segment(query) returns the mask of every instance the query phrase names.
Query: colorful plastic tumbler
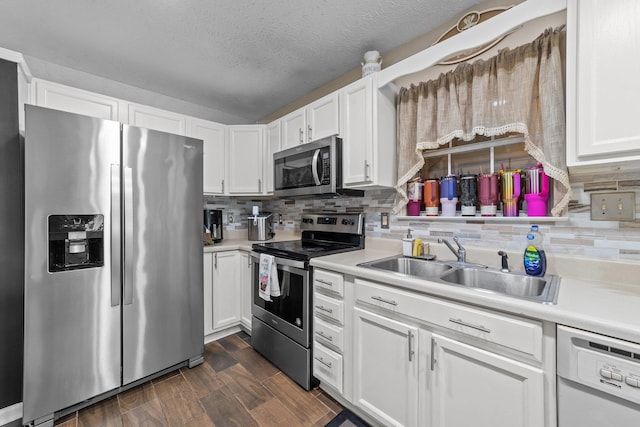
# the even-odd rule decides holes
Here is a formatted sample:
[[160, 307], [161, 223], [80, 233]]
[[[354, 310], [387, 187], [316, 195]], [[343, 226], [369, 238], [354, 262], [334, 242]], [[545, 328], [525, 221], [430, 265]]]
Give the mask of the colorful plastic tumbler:
[[480, 174], [478, 180], [478, 187], [480, 206], [480, 210], [481, 216], [496, 216], [498, 200], [498, 174]]
[[525, 185], [525, 193], [524, 197], [527, 203], [527, 212], [528, 216], [547, 216], [547, 202], [549, 198], [549, 178], [545, 173], [541, 164], [538, 165], [527, 170]]
[[519, 214], [518, 204], [521, 192], [521, 170], [513, 170], [511, 171], [501, 171], [501, 193], [503, 205], [503, 216], [508, 217], [517, 217]]
[[426, 216], [438, 216], [438, 212], [440, 200], [440, 187], [438, 179], [428, 179], [424, 182], [423, 191], [423, 200], [425, 207], [425, 212]]
[[462, 216], [475, 216], [476, 212], [477, 196], [477, 175], [462, 175], [460, 178], [460, 192], [461, 212]]
[[454, 175], [450, 175], [441, 178], [440, 183], [440, 202], [442, 206], [442, 216], [455, 216], [456, 212], [456, 206], [458, 201], [457, 184], [457, 177]]

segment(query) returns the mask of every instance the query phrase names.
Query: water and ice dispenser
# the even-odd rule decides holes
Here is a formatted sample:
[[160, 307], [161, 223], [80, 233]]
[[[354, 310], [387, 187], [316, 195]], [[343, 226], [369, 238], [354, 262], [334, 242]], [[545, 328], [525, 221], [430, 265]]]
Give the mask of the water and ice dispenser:
[[94, 267], [100, 267], [104, 265], [104, 217], [101, 213], [93, 215], [50, 215], [48, 219], [49, 272], [55, 272]]

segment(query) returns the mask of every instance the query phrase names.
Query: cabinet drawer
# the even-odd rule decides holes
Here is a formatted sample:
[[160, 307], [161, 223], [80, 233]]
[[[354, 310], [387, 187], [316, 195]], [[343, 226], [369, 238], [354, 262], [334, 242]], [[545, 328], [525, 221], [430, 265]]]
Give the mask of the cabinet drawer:
[[313, 368], [313, 375], [322, 382], [330, 385], [341, 393], [342, 393], [343, 383], [343, 361], [342, 356], [335, 352], [314, 341]]
[[342, 352], [344, 348], [343, 328], [330, 324], [317, 317], [314, 317], [314, 339], [339, 352]]
[[455, 331], [518, 351], [534, 357], [538, 361], [542, 361], [542, 326], [541, 322], [456, 303], [420, 295], [374, 283], [356, 279], [356, 300], [371, 304], [412, 317]]
[[314, 315], [331, 319], [342, 325], [344, 324], [344, 305], [342, 301], [334, 299], [318, 293], [314, 293]]
[[343, 297], [344, 291], [344, 280], [343, 275], [336, 273], [328, 271], [316, 269], [313, 274], [314, 287], [317, 288], [328, 290], [337, 294]]

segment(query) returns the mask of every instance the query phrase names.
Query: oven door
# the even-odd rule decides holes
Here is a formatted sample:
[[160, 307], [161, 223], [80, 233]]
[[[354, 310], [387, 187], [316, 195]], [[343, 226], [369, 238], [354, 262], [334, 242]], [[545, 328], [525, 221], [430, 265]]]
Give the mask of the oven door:
[[276, 257], [275, 262], [277, 266], [277, 271], [281, 294], [279, 297], [271, 297], [271, 301], [267, 301], [260, 297], [258, 289], [259, 281], [259, 253], [252, 252], [252, 314], [266, 324], [307, 348], [309, 347], [310, 325], [309, 321], [310, 303], [309, 281], [310, 277], [309, 271], [305, 266], [305, 262]]

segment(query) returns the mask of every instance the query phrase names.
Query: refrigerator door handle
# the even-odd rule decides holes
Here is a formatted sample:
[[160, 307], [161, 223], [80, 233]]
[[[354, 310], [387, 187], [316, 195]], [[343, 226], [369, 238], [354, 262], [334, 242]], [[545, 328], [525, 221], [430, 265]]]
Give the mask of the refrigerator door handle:
[[124, 176], [123, 189], [124, 193], [124, 266], [123, 283], [124, 305], [130, 305], [133, 301], [133, 212], [133, 187], [132, 168], [128, 167], [123, 168]]
[[121, 230], [121, 206], [120, 169], [120, 165], [115, 164], [111, 164], [111, 256], [111, 306], [118, 306], [121, 302], [121, 290], [120, 286], [121, 282], [121, 240], [120, 236]]

